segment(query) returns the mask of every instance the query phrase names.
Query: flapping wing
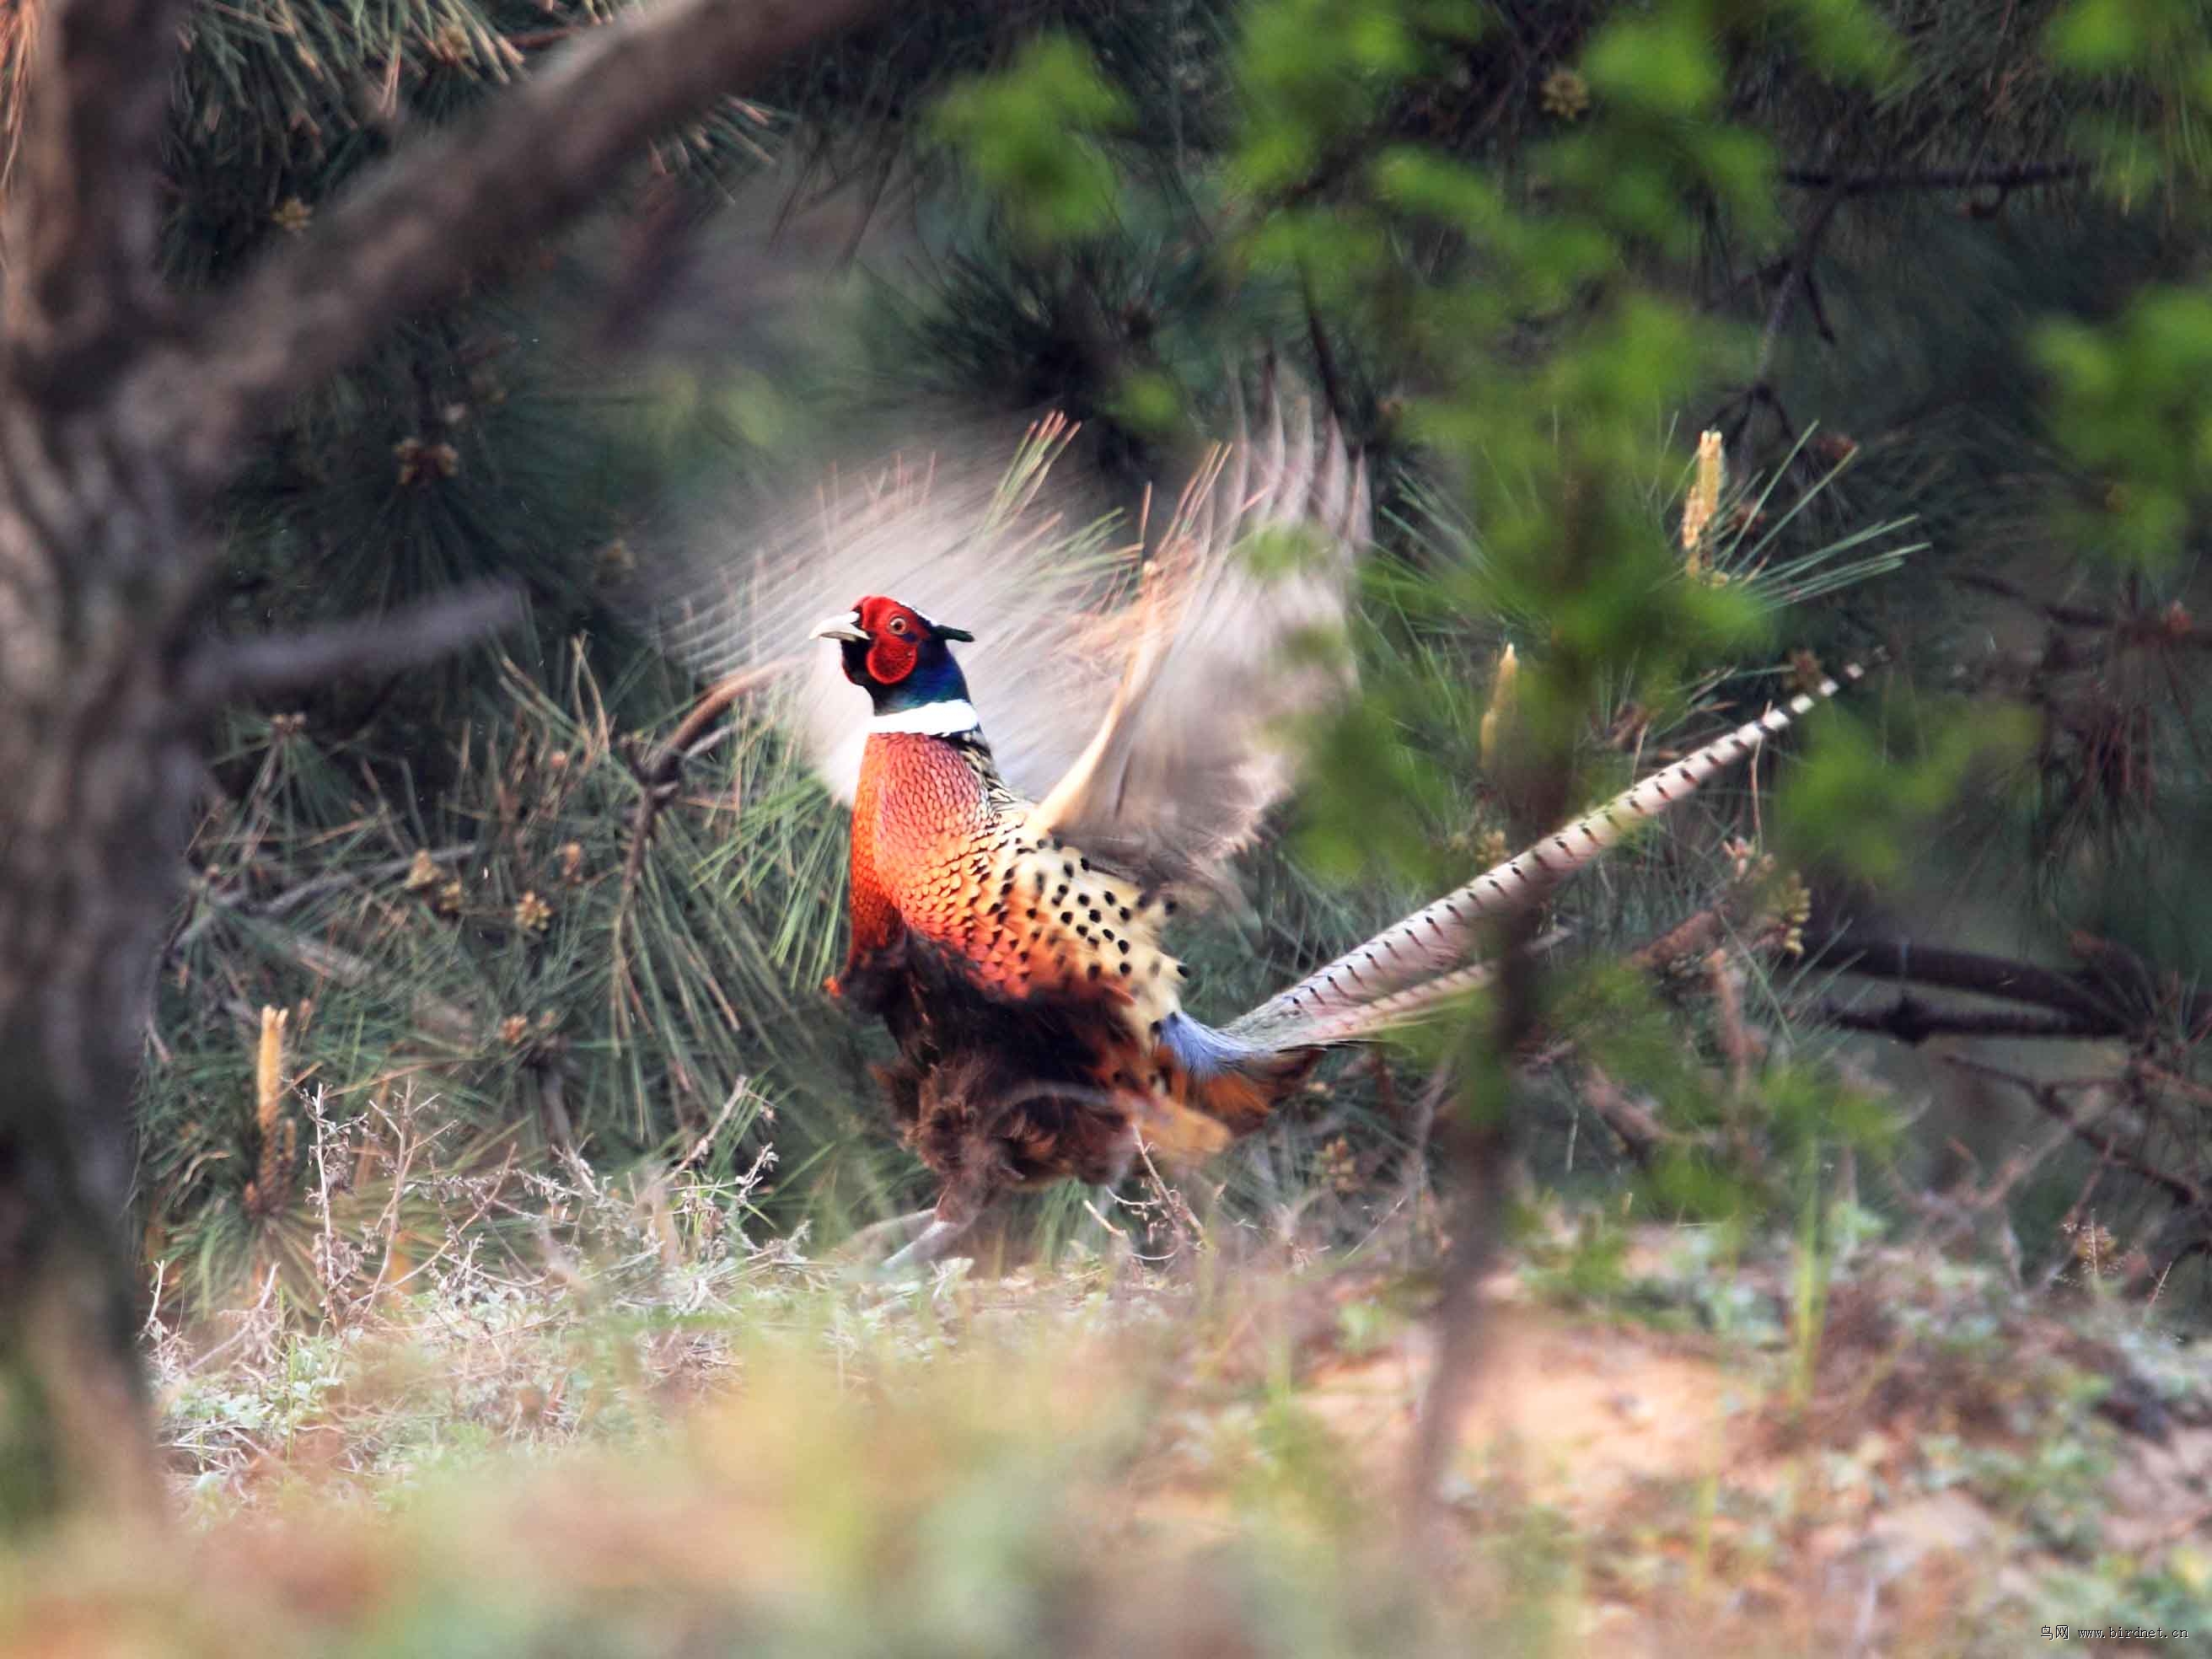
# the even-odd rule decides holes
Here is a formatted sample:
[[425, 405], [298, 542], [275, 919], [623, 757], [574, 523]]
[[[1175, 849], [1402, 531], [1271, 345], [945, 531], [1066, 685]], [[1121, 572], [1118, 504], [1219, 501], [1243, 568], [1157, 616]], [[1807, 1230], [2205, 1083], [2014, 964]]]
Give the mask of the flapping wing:
[[1292, 723], [1345, 694], [1352, 680], [1342, 632], [1353, 561], [1370, 533], [1365, 470], [1330, 420], [1316, 425], [1310, 404], [1299, 397], [1271, 398], [1265, 428], [1218, 449], [1191, 483], [1148, 564], [1137, 602], [1112, 623], [1124, 640], [1123, 670], [1105, 715], [1084, 750], [1036, 808], [1038, 826], [1149, 882], [1209, 886], [1293, 782]]
[[819, 773], [841, 799], [853, 797], [871, 708], [866, 695], [842, 678], [836, 650], [808, 637], [818, 617], [847, 609], [862, 594], [889, 594], [976, 637], [957, 653], [1004, 776], [1032, 798], [1073, 761], [1112, 696], [1116, 660], [1100, 660], [1093, 644], [1104, 619], [1124, 609], [1136, 589], [1138, 561], [1112, 516], [1091, 513], [1082, 492], [1053, 473], [1073, 429], [1057, 416], [1031, 427], [1010, 469], [1000, 444], [958, 434], [863, 473], [834, 473], [795, 502], [647, 547], [641, 579], [651, 623], [664, 648], [708, 680], [788, 661], [791, 672], [778, 691]]
[[1149, 883], [1210, 885], [1292, 781], [1284, 724], [1344, 690], [1350, 676], [1341, 650], [1314, 652], [1340, 635], [1352, 557], [1369, 533], [1364, 470], [1328, 422], [1317, 433], [1310, 404], [1272, 399], [1265, 427], [1219, 448], [1201, 468], [1148, 556], [1054, 468], [1072, 433], [1057, 416], [1033, 426], [1010, 470], [988, 444], [955, 438], [866, 474], [832, 476], [796, 504], [647, 548], [644, 608], [664, 648], [710, 680], [789, 662], [781, 695], [820, 773], [841, 799], [851, 799], [867, 730], [868, 699], [843, 679], [836, 653], [807, 637], [815, 622], [869, 593], [889, 594], [976, 637], [957, 653], [1002, 775], [1067, 839]]

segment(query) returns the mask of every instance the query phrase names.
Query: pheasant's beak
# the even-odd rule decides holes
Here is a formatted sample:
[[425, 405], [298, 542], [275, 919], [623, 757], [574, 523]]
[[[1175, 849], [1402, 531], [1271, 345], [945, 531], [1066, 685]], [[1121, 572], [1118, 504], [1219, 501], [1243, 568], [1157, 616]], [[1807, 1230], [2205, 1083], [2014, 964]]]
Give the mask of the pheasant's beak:
[[811, 637], [844, 642], [867, 642], [871, 636], [860, 627], [857, 611], [849, 611], [825, 620], [813, 630]]

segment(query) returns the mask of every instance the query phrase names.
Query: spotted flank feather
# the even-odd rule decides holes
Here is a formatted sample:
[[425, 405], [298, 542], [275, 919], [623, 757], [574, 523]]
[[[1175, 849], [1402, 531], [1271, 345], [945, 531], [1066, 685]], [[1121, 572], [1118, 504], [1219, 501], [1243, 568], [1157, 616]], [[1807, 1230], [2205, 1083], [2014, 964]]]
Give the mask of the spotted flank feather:
[[[1181, 1009], [1182, 965], [1162, 947], [1160, 932], [1176, 903], [1054, 836], [1036, 834], [1032, 810], [1004, 783], [979, 732], [947, 736], [879, 731], [868, 740], [855, 800], [852, 872], [853, 948], [834, 988], [885, 1019], [902, 1052], [884, 1081], [910, 1142], [954, 1192], [1067, 1177], [1113, 1180], [1142, 1143], [1162, 1160], [1187, 1163], [1209, 1155], [1263, 1121], [1274, 1100], [1312, 1061], [1226, 1042]], [[982, 1111], [972, 1090], [988, 1085], [994, 1109]], [[971, 1091], [949, 1096], [945, 1081], [957, 1078]]]

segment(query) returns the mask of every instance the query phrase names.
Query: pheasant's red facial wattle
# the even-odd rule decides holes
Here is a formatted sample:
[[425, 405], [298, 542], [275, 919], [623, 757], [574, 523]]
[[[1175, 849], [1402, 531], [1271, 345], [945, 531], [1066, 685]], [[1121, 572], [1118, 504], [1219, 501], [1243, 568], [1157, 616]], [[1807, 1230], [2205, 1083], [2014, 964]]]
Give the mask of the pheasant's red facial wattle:
[[929, 626], [918, 612], [892, 599], [871, 595], [860, 600], [854, 608], [860, 629], [869, 635], [870, 644], [864, 659], [866, 673], [880, 686], [899, 685], [914, 672]]
[[878, 689], [899, 687], [915, 675], [918, 666], [951, 666], [944, 645], [951, 641], [970, 641], [973, 636], [965, 630], [938, 623], [901, 601], [882, 596], [867, 596], [855, 604], [851, 620], [867, 642], [856, 657], [849, 649], [846, 658], [848, 676], [860, 684], [872, 684]]
[[919, 656], [919, 646], [910, 629], [904, 630], [876, 631], [866, 659], [868, 672], [879, 684], [894, 685], [902, 682], [913, 672]]

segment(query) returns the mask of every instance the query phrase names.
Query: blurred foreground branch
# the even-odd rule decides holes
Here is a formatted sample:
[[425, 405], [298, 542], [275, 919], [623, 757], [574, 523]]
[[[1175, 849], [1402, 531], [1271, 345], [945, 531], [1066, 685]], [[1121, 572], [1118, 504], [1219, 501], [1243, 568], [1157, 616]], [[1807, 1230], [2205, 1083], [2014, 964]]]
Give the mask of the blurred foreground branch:
[[150, 425], [179, 442], [188, 472], [203, 482], [222, 478], [235, 462], [234, 447], [309, 386], [358, 356], [394, 321], [453, 295], [478, 267], [542, 236], [589, 208], [657, 132], [757, 77], [788, 54], [854, 24], [876, 9], [877, 0], [665, 0], [584, 35], [476, 119], [411, 143], [306, 234], [270, 259], [142, 369]]
[[510, 584], [488, 585], [400, 609], [384, 617], [303, 630], [283, 635], [212, 643], [200, 653], [185, 672], [185, 693], [193, 706], [210, 712], [230, 704], [288, 694], [350, 675], [396, 673], [432, 663], [520, 622], [523, 613], [520, 592]]

